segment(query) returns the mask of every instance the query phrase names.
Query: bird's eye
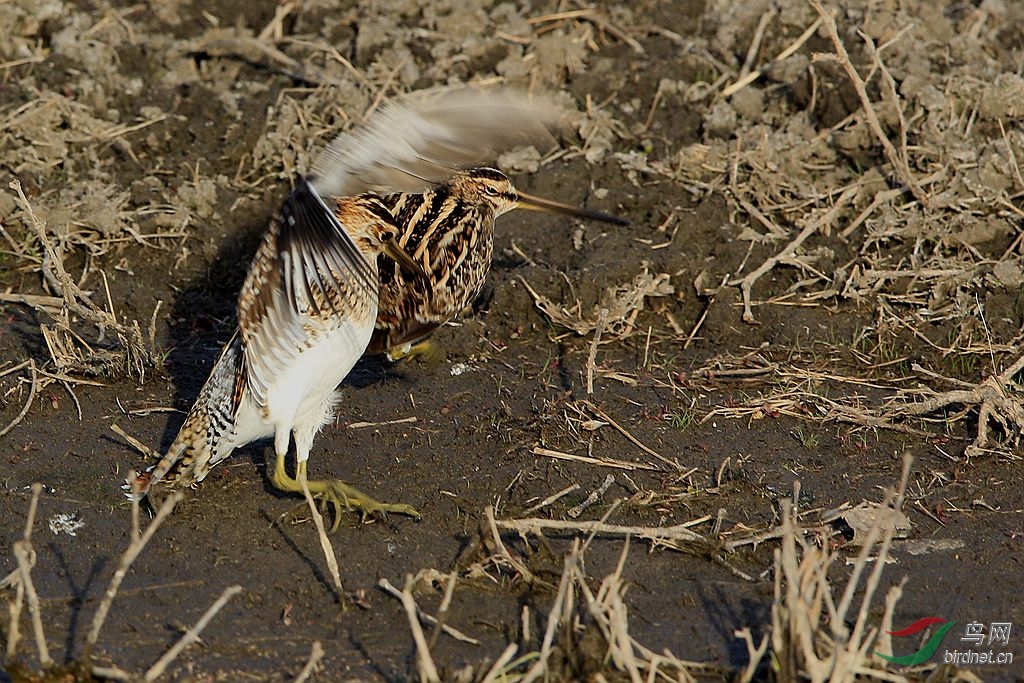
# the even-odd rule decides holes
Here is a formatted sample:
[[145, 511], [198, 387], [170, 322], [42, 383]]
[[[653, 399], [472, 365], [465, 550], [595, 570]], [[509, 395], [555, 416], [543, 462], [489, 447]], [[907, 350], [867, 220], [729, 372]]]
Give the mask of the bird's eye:
[[499, 193], [498, 189], [494, 187], [489, 185], [485, 185], [485, 194], [492, 197], [498, 197]]

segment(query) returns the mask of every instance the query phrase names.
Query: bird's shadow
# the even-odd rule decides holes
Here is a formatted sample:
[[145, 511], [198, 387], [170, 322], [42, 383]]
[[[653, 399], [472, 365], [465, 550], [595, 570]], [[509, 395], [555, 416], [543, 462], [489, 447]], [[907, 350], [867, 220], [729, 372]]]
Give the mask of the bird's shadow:
[[340, 601], [344, 600], [344, 596], [338, 594], [331, 580], [324, 574], [320, 564], [306, 553], [288, 532], [280, 517], [275, 519], [267, 512], [261, 509], [260, 514], [269, 526], [276, 531], [285, 545], [301, 559], [317, 582], [327, 594]]
[[61, 575], [65, 576], [71, 593], [71, 616], [65, 636], [64, 647], [64, 660], [66, 664], [73, 661], [75, 655], [76, 641], [79, 634], [83, 610], [92, 589], [101, 572], [108, 565], [109, 558], [100, 556], [94, 559], [85, 580], [79, 584], [74, 580], [75, 572], [73, 565], [69, 560], [60, 546], [50, 543], [49, 548], [57, 561]]

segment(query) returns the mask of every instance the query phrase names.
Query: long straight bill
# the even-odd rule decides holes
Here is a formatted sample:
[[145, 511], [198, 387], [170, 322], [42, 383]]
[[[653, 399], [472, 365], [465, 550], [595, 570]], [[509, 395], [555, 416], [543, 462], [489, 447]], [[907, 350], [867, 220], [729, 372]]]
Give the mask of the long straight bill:
[[594, 210], [574, 206], [528, 194], [517, 190], [518, 198], [518, 208], [546, 211], [567, 215], [578, 218], [594, 220], [619, 225], [629, 225], [629, 221], [616, 215]]

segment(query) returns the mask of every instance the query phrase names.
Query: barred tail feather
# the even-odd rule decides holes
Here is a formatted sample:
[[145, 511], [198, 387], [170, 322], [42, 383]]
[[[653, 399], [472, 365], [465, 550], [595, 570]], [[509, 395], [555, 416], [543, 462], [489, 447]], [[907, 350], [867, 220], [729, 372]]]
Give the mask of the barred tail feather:
[[152, 487], [162, 482], [176, 487], [188, 486], [203, 480], [214, 466], [229, 455], [237, 445], [234, 439], [236, 417], [244, 388], [242, 365], [244, 361], [240, 339], [237, 330], [225, 347], [173, 442], [162, 458], [139, 477], [139, 495], [145, 496]]

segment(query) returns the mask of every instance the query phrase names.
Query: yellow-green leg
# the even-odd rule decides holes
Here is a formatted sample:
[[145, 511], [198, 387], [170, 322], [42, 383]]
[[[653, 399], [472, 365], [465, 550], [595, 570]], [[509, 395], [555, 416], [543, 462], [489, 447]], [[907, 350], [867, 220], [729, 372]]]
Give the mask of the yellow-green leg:
[[413, 344], [406, 344], [392, 347], [387, 350], [387, 358], [394, 363], [401, 360], [416, 359], [429, 363], [435, 363], [443, 360], [444, 355], [444, 351], [430, 339], [427, 339]]
[[[363, 516], [385, 516], [389, 513], [406, 515], [418, 519], [422, 516], [411, 506], [404, 504], [390, 504], [382, 503], [340, 480], [316, 480], [307, 482], [311, 494], [319, 497], [324, 505], [333, 505], [335, 510], [335, 518], [331, 528], [332, 533], [340, 526], [341, 510], [359, 510]], [[296, 478], [289, 477], [286, 470], [284, 454], [278, 453], [272, 480], [273, 484], [280, 490], [293, 493], [304, 493], [298, 477], [306, 475], [308, 461], [298, 462]]]

